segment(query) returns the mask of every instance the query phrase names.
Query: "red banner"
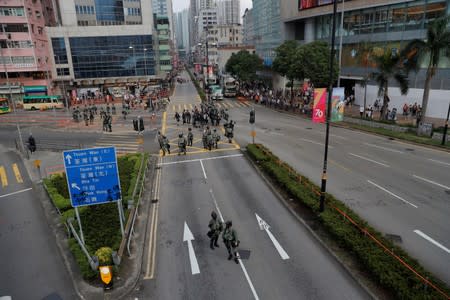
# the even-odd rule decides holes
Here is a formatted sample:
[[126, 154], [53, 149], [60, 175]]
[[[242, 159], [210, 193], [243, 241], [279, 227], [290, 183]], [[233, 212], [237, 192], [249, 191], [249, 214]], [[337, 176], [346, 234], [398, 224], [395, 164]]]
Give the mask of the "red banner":
[[326, 99], [327, 95], [326, 88], [316, 88], [314, 91], [314, 103], [312, 117], [312, 121], [316, 123], [324, 123], [326, 120], [326, 104], [327, 100]]

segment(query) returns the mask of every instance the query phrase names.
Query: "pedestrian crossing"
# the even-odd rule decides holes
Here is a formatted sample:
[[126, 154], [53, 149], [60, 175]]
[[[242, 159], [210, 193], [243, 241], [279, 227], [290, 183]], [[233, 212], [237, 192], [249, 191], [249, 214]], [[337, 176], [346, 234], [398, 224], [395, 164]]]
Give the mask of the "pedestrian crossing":
[[[215, 101], [214, 104], [215, 104], [217, 108], [221, 109], [244, 108], [251, 107], [251, 103], [246, 102], [242, 102], [235, 100], [226, 100], [222, 101]], [[180, 111], [187, 110], [193, 110], [195, 106], [199, 107], [199, 104], [178, 104], [174, 103], [169, 105], [168, 110], [170, 112]]]
[[113, 146], [116, 147], [116, 153], [119, 155], [123, 155], [129, 153], [134, 153], [143, 151], [143, 137], [134, 132], [125, 132], [121, 133], [104, 133], [102, 137], [95, 143], [94, 147], [109, 147]]
[[13, 165], [3, 166], [5, 165], [0, 165], [0, 183], [2, 188], [6, 188], [9, 185], [17, 183], [23, 183], [24, 181], [20, 171], [19, 166], [15, 163], [11, 164]]

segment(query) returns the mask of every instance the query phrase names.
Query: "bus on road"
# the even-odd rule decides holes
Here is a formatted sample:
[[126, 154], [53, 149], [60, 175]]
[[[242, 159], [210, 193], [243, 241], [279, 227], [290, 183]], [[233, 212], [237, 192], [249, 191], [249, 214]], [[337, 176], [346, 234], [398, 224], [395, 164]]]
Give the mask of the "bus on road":
[[7, 98], [0, 98], [0, 114], [8, 113], [12, 110], [11, 109], [9, 105], [8, 100]]
[[54, 96], [40, 95], [38, 96], [24, 96], [23, 99], [23, 108], [26, 110], [45, 110], [54, 108], [56, 109], [60, 109], [64, 108], [64, 104], [59, 96]]

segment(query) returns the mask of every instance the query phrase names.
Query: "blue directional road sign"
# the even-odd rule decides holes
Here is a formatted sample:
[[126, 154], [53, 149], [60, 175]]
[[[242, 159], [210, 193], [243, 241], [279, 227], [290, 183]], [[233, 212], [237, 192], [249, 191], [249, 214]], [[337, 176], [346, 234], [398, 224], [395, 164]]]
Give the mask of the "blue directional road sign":
[[75, 207], [99, 204], [117, 201], [121, 199], [121, 191], [117, 163], [117, 159], [115, 147], [107, 147], [103, 148], [95, 148], [64, 151], [63, 156], [69, 192], [72, 206]]

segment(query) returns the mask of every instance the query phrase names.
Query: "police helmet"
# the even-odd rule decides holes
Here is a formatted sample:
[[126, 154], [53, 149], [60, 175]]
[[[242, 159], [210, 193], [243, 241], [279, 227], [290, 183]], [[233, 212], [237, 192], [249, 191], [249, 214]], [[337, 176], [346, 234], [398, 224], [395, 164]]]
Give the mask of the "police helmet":
[[181, 132], [178, 136], [181, 138], [183, 135]]
[[217, 217], [217, 215], [215, 211], [212, 211], [211, 213], [211, 217], [214, 219], [218, 218]]
[[232, 220], [231, 222], [230, 220], [226, 222], [226, 226], [229, 227], [233, 226], [232, 225]]

